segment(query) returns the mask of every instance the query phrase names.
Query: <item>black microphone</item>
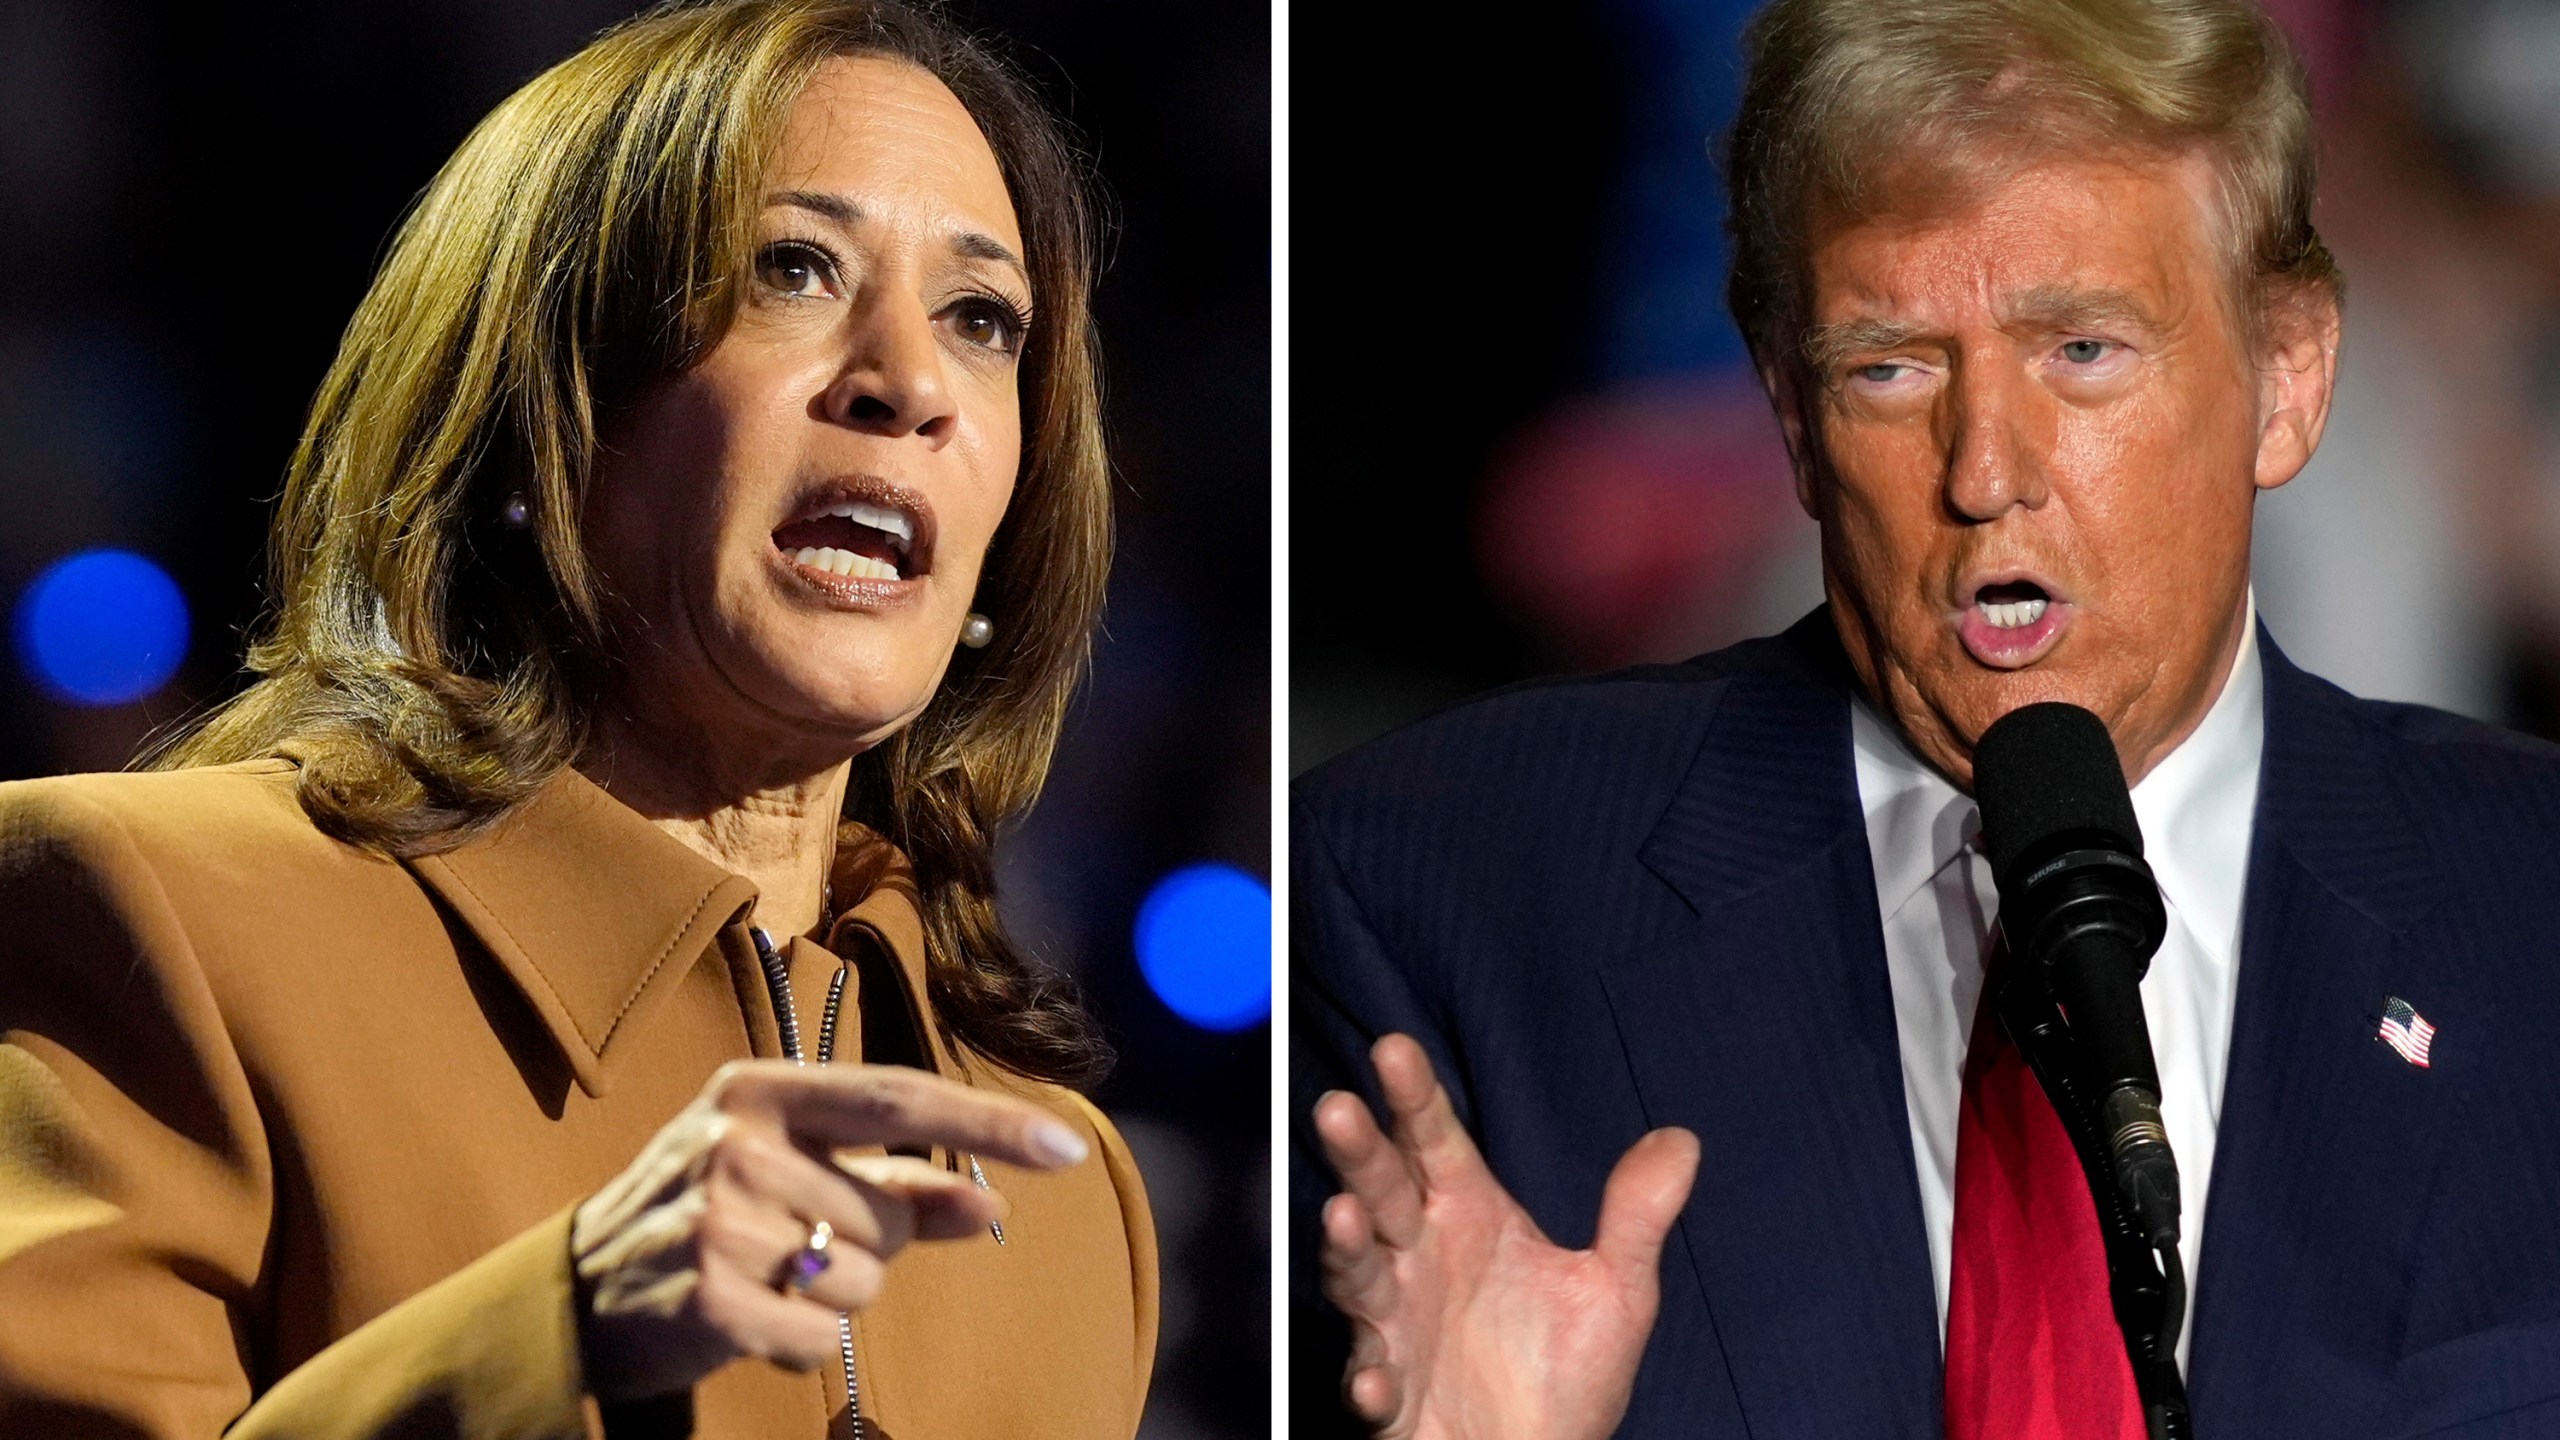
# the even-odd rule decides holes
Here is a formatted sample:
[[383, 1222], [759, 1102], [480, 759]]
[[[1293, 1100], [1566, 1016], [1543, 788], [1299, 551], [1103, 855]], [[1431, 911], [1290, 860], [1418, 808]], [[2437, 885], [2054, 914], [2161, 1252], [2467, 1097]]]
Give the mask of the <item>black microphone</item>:
[[2160, 1085], [2138, 986], [2165, 932], [2166, 916], [2155, 879], [2143, 859], [2139, 827], [2114, 743], [2101, 719], [2077, 705], [2049, 702], [2023, 706], [1992, 724], [1974, 748], [1974, 792], [2000, 899], [2002, 924], [2013, 958], [2053, 996], [2081, 1058], [2081, 1075], [2096, 1103], [2095, 1120], [2120, 1193], [2149, 1245], [2174, 1255], [2179, 1232], [2179, 1179], [2160, 1114]]

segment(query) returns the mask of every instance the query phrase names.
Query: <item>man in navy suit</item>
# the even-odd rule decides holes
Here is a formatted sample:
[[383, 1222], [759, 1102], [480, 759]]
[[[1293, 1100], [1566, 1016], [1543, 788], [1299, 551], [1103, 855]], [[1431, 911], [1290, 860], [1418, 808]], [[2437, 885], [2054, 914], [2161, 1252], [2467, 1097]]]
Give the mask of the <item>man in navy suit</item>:
[[1299, 1347], [1373, 1430], [1398, 1437], [2141, 1437], [2094, 1252], [2090, 1195], [2052, 1188], [2048, 1131], [1977, 1001], [2001, 950], [1970, 792], [1973, 741], [2018, 705], [2061, 698], [2097, 713], [2116, 742], [2171, 923], [2143, 990], [2191, 1220], [2180, 1247], [2196, 1290], [2179, 1357], [2201, 1436], [2560, 1436], [2560, 750], [2435, 712], [2356, 700], [2291, 666], [2256, 621], [2247, 579], [2253, 497], [2302, 469], [2326, 420], [2340, 331], [2339, 280], [2310, 226], [2310, 136], [2297, 68], [2251, 0], [1777, 0], [1757, 21], [1733, 152], [1734, 306], [1795, 455], [1799, 498], [1821, 528], [1828, 604], [1787, 633], [1680, 664], [1501, 692], [1371, 744], [1303, 780], [1292, 819]]

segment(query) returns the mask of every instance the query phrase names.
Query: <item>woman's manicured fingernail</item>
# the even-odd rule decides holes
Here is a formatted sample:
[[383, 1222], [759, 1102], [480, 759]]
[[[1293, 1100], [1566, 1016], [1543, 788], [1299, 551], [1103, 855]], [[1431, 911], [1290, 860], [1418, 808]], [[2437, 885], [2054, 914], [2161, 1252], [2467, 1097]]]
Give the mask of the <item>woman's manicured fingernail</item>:
[[1062, 1124], [1054, 1122], [1037, 1122], [1031, 1128], [1030, 1143], [1035, 1152], [1055, 1164], [1063, 1165], [1081, 1162], [1089, 1153], [1087, 1143], [1072, 1130]]

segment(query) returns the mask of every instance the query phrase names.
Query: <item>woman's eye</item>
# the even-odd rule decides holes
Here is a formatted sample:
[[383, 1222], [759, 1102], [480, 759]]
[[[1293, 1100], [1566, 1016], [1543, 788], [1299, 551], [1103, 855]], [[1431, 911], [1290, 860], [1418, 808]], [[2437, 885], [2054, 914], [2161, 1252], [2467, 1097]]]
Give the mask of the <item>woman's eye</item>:
[[827, 298], [833, 294], [834, 268], [825, 255], [809, 245], [785, 243], [767, 246], [757, 258], [757, 278], [764, 285], [782, 295], [799, 298]]
[[960, 301], [950, 312], [953, 329], [962, 339], [985, 348], [1008, 354], [1018, 353], [1026, 326], [1022, 318], [1004, 304], [983, 298]]
[[2106, 342], [2086, 339], [2067, 342], [2060, 347], [2061, 353], [2066, 360], [2077, 365], [2092, 364], [2105, 357], [2108, 349]]

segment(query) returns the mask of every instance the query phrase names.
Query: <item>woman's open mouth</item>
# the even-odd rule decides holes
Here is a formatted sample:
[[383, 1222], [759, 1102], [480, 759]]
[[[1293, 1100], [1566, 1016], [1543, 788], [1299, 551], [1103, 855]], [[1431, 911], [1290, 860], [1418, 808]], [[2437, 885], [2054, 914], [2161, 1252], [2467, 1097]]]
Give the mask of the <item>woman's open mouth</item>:
[[925, 536], [917, 510], [877, 498], [852, 497], [840, 493], [821, 499], [773, 532], [773, 545], [803, 576], [841, 590], [844, 580], [877, 583], [912, 580], [927, 572]]
[[1959, 638], [1969, 653], [1981, 663], [1999, 669], [2015, 669], [2029, 665], [2047, 653], [2068, 624], [2072, 607], [2055, 599], [2040, 584], [2024, 579], [1981, 585], [1958, 619]]

